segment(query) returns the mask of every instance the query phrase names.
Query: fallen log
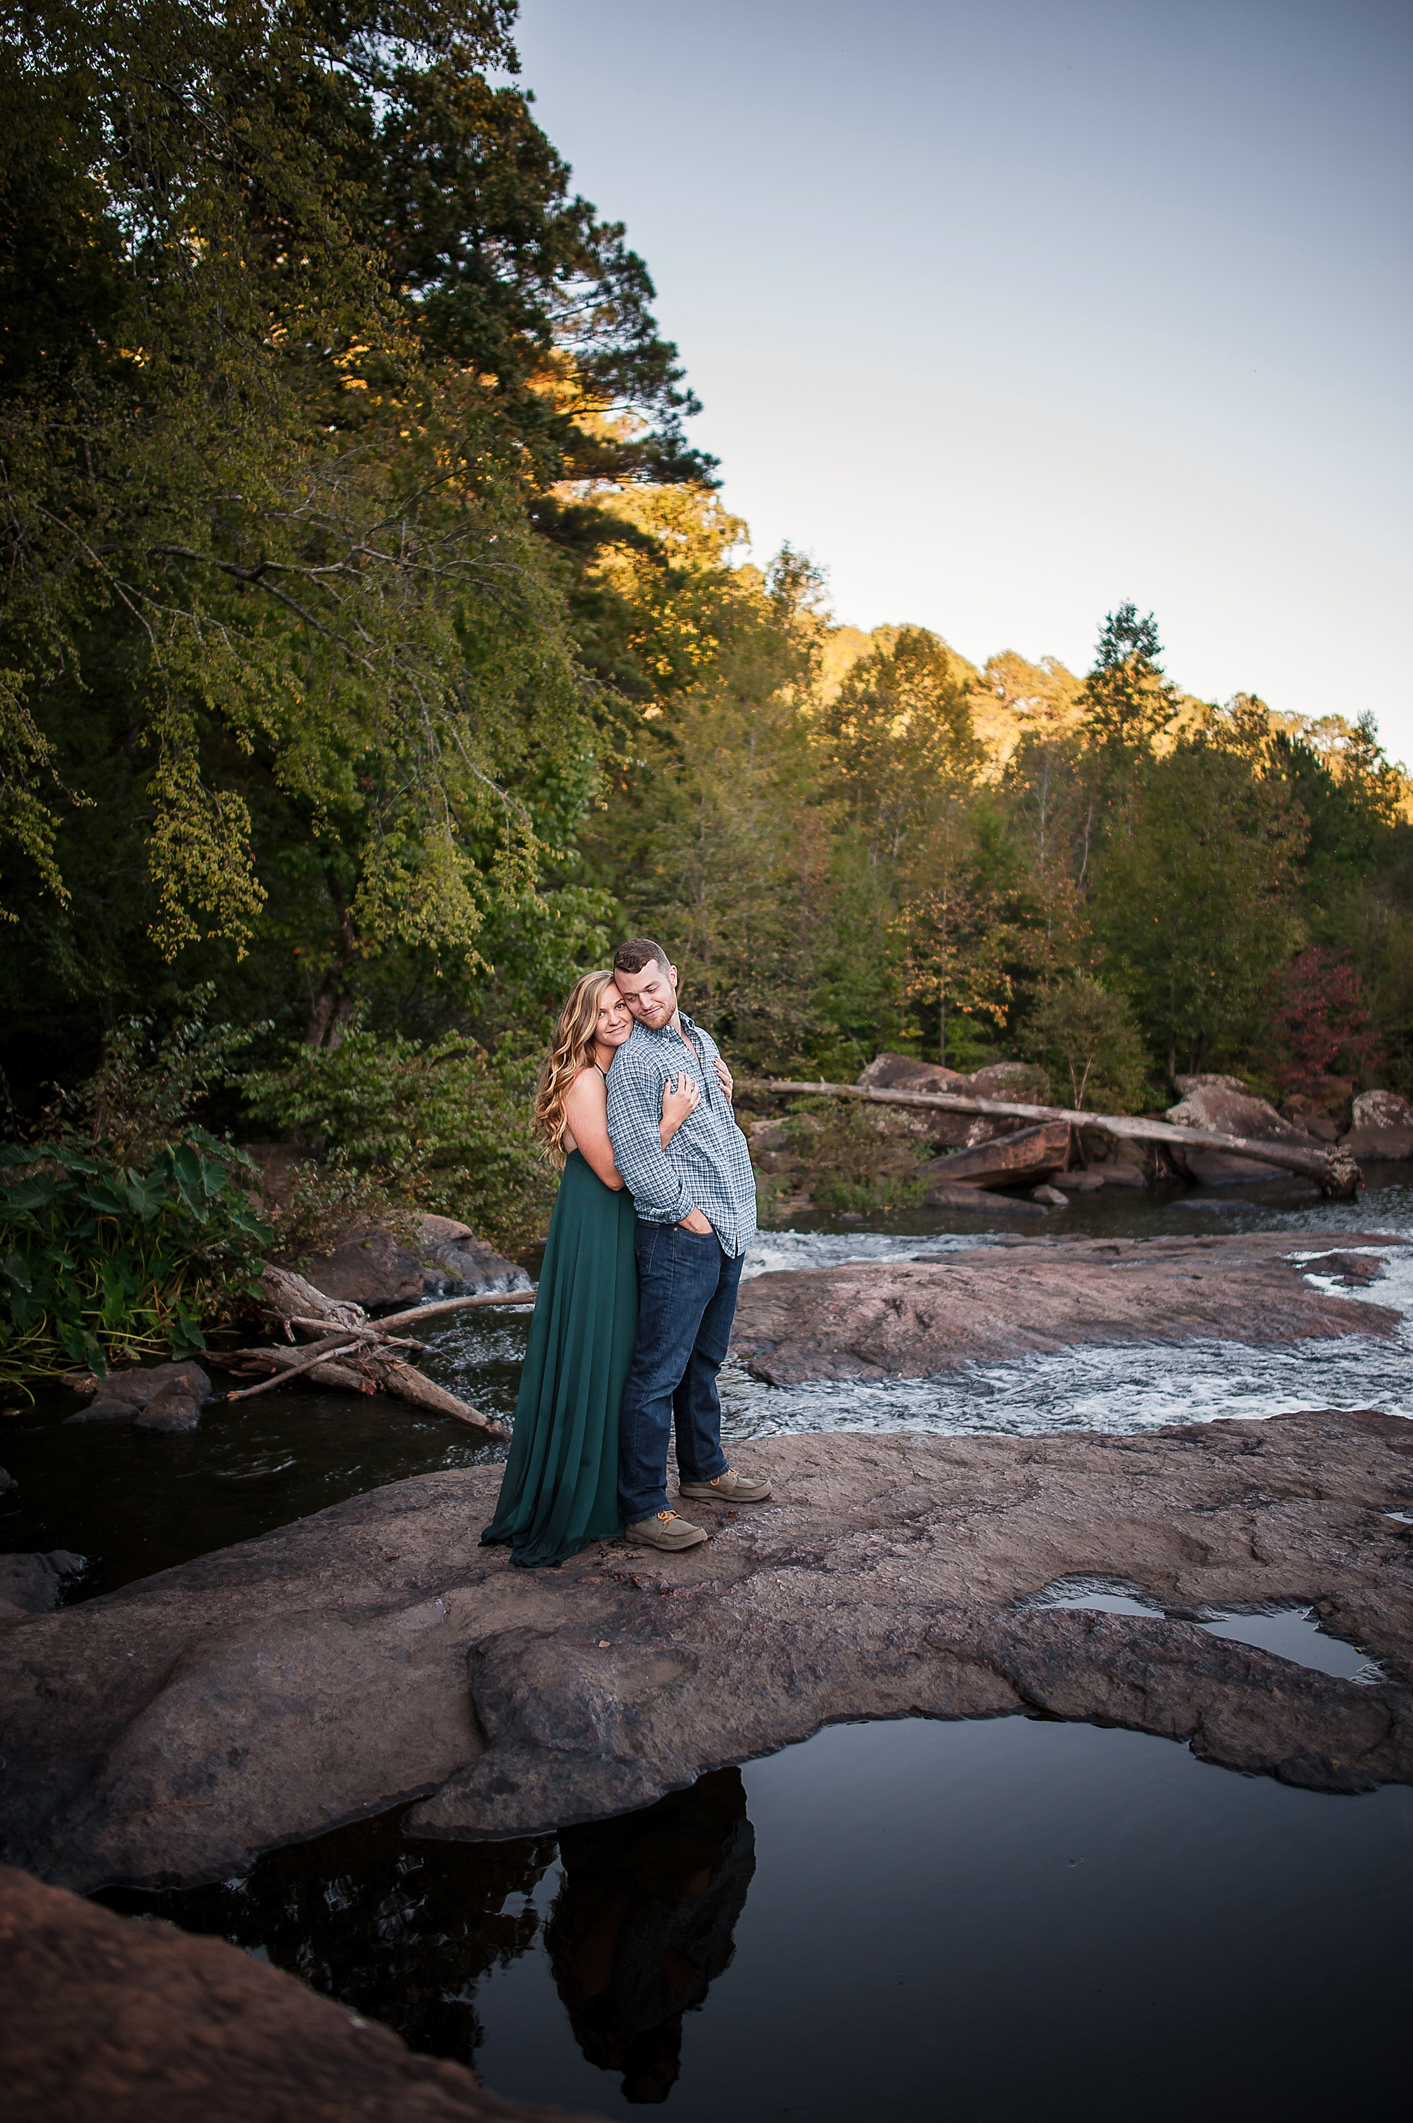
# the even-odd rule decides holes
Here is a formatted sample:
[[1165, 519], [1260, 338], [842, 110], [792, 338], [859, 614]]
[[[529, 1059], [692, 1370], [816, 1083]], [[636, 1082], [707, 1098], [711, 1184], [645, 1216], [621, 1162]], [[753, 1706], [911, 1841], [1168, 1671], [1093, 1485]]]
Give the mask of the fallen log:
[[[226, 1396], [227, 1400], [245, 1397], [245, 1393], [283, 1386], [292, 1376], [306, 1376], [311, 1383], [367, 1394], [385, 1393], [421, 1408], [484, 1430], [490, 1437], [505, 1438], [510, 1434], [504, 1427], [421, 1374], [404, 1357], [390, 1353], [364, 1337], [354, 1343], [346, 1336], [330, 1339], [329, 1349], [288, 1349], [276, 1345], [231, 1352], [220, 1360], [226, 1367], [264, 1370], [273, 1374], [263, 1386]], [[354, 1353], [353, 1365], [331, 1360]]]
[[770, 1079], [738, 1081], [737, 1090], [771, 1097], [793, 1095], [830, 1096], [905, 1107], [971, 1113], [1036, 1122], [1061, 1120], [1077, 1128], [1089, 1128], [1120, 1139], [1149, 1141], [1221, 1151], [1308, 1176], [1332, 1199], [1352, 1200], [1364, 1183], [1357, 1162], [1339, 1147], [1326, 1151], [1235, 1137], [1183, 1127], [1168, 1122], [951, 1094], [912, 1092], [833, 1083]]
[[1069, 1156], [1071, 1129], [1066, 1121], [1051, 1121], [938, 1157], [919, 1167], [917, 1176], [943, 1188], [1031, 1183], [1063, 1169]]
[[322, 1363], [329, 1362], [358, 1348], [359, 1344], [354, 1341], [340, 1341], [335, 1337], [336, 1346], [317, 1345], [312, 1353], [307, 1351], [300, 1360], [279, 1367], [273, 1377], [256, 1385], [228, 1392], [224, 1397], [227, 1402], [234, 1402], [269, 1391], [289, 1378], [312, 1370]]

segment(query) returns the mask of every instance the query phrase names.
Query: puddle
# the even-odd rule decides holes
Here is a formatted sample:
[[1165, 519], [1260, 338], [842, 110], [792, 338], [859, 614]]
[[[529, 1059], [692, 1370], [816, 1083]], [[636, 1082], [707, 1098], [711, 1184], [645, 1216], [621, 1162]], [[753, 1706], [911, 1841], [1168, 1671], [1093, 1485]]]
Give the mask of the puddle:
[[1020, 1718], [837, 1726], [767, 1759], [715, 1773], [645, 1812], [532, 1840], [481, 1845], [408, 1840], [395, 1813], [268, 1856], [241, 1879], [184, 1894], [107, 1893], [109, 1905], [222, 1935], [402, 2034], [414, 2048], [471, 2063], [496, 2095], [626, 2119], [655, 2104], [681, 2123], [852, 2123], [872, 2115], [897, 2123], [1028, 2123], [1037, 2116], [1081, 2123], [1185, 2123], [1193, 2115], [1303, 2117], [1392, 2105], [1406, 2096], [1413, 1790], [1393, 1786], [1355, 1799], [1314, 1794], [1205, 1766], [1179, 1745], [1140, 1734]]
[[[1252, 1645], [1307, 1668], [1341, 1678], [1367, 1683], [1384, 1680], [1383, 1670], [1365, 1653], [1320, 1629], [1313, 1608], [1301, 1606], [1282, 1608], [1266, 1605], [1251, 1611], [1199, 1609], [1195, 1618], [1185, 1614], [1172, 1618], [1190, 1621], [1210, 1635]], [[1167, 1612], [1160, 1601], [1144, 1595], [1140, 1589], [1115, 1579], [1075, 1577], [1061, 1580], [1018, 1603], [1020, 1611], [1081, 1610], [1142, 1617], [1162, 1616]]]

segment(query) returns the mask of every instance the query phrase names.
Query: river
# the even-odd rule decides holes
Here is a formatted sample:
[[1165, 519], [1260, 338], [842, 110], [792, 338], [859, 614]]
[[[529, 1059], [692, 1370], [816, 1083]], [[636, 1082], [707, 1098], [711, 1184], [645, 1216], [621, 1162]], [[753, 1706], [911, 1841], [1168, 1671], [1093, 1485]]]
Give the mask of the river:
[[[1332, 2107], [1392, 2102], [1405, 2083], [1413, 1789], [1334, 1798], [1212, 1768], [1165, 1740], [1026, 1717], [990, 1723], [836, 1726], [767, 1760], [717, 1772], [642, 1814], [523, 1842], [471, 1845], [410, 1840], [396, 1812], [269, 1855], [240, 1878], [180, 1894], [109, 1893], [111, 1906], [216, 1932], [404, 2033], [416, 2048], [470, 2062], [499, 2094], [623, 2115], [663, 2102], [680, 2123], [850, 2122], [867, 2113], [917, 2123], [954, 2112], [968, 2123], [1030, 2123], [1033, 2118], [1323, 2117]], [[0, 1505], [0, 1546], [78, 1550], [90, 1560], [72, 1595], [82, 1599], [405, 1475], [496, 1458], [501, 1450], [396, 1403], [291, 1389], [208, 1411], [195, 1435], [166, 1438], [120, 1426], [64, 1426], [73, 1398], [56, 1391], [4, 1423], [0, 1453], [18, 1483]], [[773, 1390], [728, 1367], [722, 1394], [732, 1441], [803, 1428], [1112, 1432], [1298, 1407], [1375, 1406], [1413, 1415], [1413, 1247], [1366, 1295], [1404, 1311], [1402, 1333], [1266, 1350], [1225, 1342], [1088, 1348], [910, 1382]], [[1310, 1231], [1317, 1251], [1353, 1231], [1413, 1232], [1413, 1170], [1385, 1167], [1355, 1205], [1321, 1203], [1298, 1181], [1214, 1192], [1084, 1196], [1027, 1235], [1149, 1236], [1203, 1230]], [[934, 1254], [991, 1236], [953, 1216], [920, 1213], [761, 1234], [747, 1272]], [[454, 1316], [429, 1330], [429, 1370], [489, 1412], [511, 1412], [527, 1320], [512, 1311]], [[1357, 1677], [1360, 1655], [1292, 1613], [1212, 1622], [1302, 1663]], [[1123, 1587], [1054, 1586], [1050, 1599], [1131, 1610]]]

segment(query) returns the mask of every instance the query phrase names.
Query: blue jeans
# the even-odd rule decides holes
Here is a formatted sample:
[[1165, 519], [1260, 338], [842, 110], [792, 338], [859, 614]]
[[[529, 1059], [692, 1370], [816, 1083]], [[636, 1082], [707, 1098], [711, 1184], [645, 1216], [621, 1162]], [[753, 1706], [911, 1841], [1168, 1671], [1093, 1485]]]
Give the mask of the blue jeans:
[[630, 1525], [668, 1508], [665, 1486], [669, 1435], [675, 1417], [679, 1477], [684, 1480], [712, 1480], [728, 1468], [720, 1443], [720, 1405], [715, 1379], [729, 1346], [743, 1257], [726, 1258], [715, 1233], [696, 1234], [679, 1226], [637, 1220], [635, 1246], [639, 1279], [639, 1312], [635, 1351], [623, 1396], [620, 1420], [619, 1491], [623, 1521]]

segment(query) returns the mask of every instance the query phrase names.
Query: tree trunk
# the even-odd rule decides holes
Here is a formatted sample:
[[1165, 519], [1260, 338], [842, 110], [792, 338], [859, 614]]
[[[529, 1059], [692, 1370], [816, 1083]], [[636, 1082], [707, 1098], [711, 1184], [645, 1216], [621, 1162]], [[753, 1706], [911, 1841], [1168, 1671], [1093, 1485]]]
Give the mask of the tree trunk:
[[326, 871], [326, 885], [338, 920], [339, 946], [317, 994], [313, 999], [304, 1043], [315, 1049], [326, 1045], [332, 1050], [338, 1047], [357, 1006], [357, 997], [347, 988], [347, 979], [357, 953], [357, 938], [342, 889]]

